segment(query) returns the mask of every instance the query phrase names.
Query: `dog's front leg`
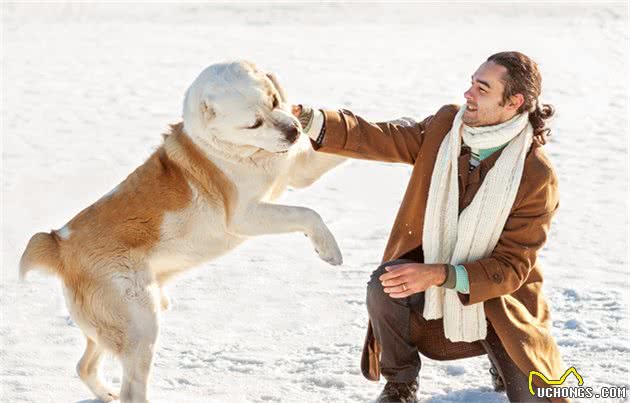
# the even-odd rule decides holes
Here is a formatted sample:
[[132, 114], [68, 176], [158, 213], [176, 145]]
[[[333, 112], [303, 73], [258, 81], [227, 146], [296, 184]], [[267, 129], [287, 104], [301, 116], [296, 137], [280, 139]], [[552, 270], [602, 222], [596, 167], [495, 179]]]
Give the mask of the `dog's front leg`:
[[295, 188], [301, 188], [308, 187], [316, 181], [323, 175], [330, 170], [344, 162], [347, 158], [337, 155], [314, 151], [309, 143], [296, 157], [294, 164], [291, 170], [289, 185]]
[[250, 236], [296, 232], [303, 232], [312, 242], [316, 251], [321, 259], [332, 265], [340, 265], [342, 261], [342, 256], [336, 241], [334, 237], [317, 212], [309, 208], [265, 203], [257, 203], [251, 205], [235, 214], [230, 225], [230, 230], [236, 234]]

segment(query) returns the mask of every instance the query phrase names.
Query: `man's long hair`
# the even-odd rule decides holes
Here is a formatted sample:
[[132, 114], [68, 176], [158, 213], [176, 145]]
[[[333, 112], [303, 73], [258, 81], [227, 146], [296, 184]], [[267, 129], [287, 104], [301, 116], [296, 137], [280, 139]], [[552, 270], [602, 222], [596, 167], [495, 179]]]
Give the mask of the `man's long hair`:
[[507, 68], [507, 72], [502, 79], [504, 86], [502, 105], [509, 101], [510, 97], [520, 93], [524, 96], [524, 102], [517, 112], [520, 113], [529, 111], [529, 120], [533, 127], [534, 133], [534, 137], [542, 144], [546, 144], [546, 137], [550, 136], [551, 131], [547, 126], [547, 120], [551, 118], [555, 112], [555, 108], [550, 104], [541, 104], [538, 99], [541, 93], [542, 83], [542, 78], [536, 62], [527, 56], [517, 51], [496, 52], [486, 60]]

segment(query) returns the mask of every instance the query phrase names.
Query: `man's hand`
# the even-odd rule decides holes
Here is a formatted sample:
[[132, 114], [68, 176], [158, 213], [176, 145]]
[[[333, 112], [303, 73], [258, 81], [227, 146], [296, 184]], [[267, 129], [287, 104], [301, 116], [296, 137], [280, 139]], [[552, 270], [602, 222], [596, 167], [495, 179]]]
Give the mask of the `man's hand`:
[[386, 267], [387, 272], [379, 277], [386, 293], [393, 298], [404, 298], [417, 293], [422, 292], [432, 286], [436, 286], [445, 283], [448, 270], [448, 266], [444, 264], [432, 264], [408, 263], [406, 264], [395, 265]]
[[299, 118], [302, 111], [302, 106], [300, 105], [292, 105], [291, 110], [292, 114], [297, 118]]

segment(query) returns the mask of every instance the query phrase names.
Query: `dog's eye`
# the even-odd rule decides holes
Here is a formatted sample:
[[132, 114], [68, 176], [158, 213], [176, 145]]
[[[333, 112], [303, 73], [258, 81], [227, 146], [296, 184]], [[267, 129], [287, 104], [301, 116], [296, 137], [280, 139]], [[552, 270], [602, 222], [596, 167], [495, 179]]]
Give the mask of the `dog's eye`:
[[259, 116], [253, 126], [247, 127], [249, 129], [255, 129], [261, 127], [263, 123], [263, 119], [260, 117]]
[[272, 101], [272, 108], [274, 109], [278, 107], [279, 103], [278, 97], [275, 95], [274, 94]]

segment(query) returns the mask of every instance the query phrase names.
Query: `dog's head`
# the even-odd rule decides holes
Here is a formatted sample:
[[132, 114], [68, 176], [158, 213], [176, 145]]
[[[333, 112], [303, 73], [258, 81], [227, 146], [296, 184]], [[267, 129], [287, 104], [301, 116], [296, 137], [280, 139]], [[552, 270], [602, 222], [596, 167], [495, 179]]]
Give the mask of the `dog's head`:
[[297, 141], [301, 131], [299, 122], [292, 114], [284, 92], [273, 75], [259, 71], [254, 64], [244, 61], [214, 64], [201, 72], [186, 92], [183, 108], [184, 124], [187, 132], [201, 141], [210, 142], [214, 140], [238, 146], [249, 146], [275, 153], [286, 151]]

